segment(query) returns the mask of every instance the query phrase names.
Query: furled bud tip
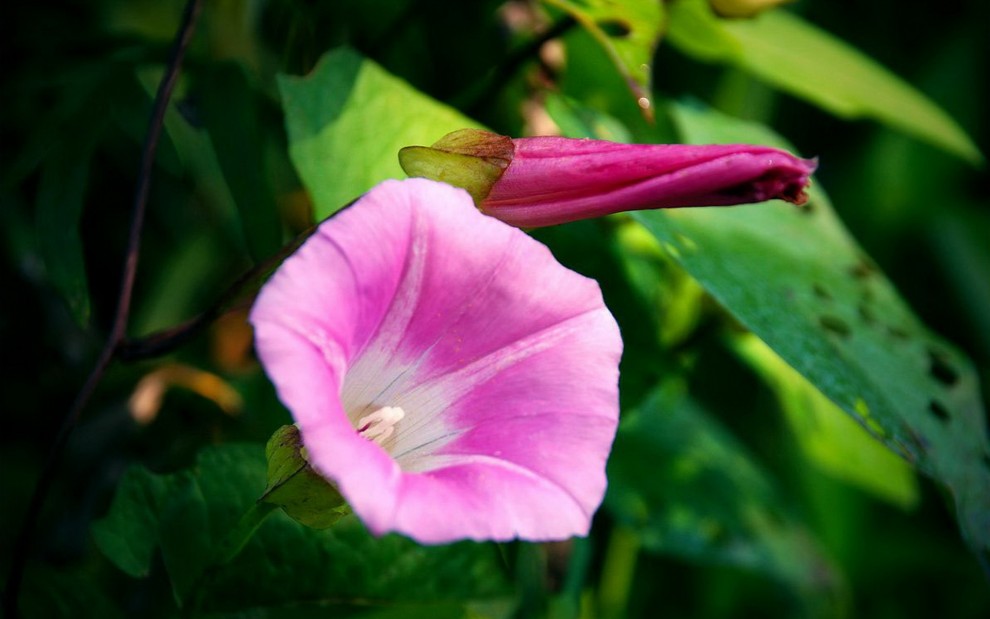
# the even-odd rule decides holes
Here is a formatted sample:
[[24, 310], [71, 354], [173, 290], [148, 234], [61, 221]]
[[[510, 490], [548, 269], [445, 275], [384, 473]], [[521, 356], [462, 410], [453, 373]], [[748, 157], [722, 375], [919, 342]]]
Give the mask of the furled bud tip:
[[699, 206], [725, 206], [781, 199], [799, 205], [806, 201], [805, 189], [816, 166], [815, 160], [801, 159], [779, 149], [750, 145], [652, 145], [622, 144], [598, 140], [543, 137], [512, 139], [477, 130], [461, 130], [444, 137], [431, 148], [411, 147], [400, 150], [400, 162], [407, 174], [444, 181], [467, 189], [483, 212], [518, 227], [546, 226], [631, 210]]

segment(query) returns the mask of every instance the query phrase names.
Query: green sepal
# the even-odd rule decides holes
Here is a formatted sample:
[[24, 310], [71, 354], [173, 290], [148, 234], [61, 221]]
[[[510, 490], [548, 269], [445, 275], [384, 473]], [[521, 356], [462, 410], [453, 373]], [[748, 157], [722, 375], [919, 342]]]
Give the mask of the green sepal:
[[314, 470], [306, 459], [299, 429], [293, 425], [286, 425], [279, 428], [268, 441], [265, 452], [268, 464], [266, 490], [258, 501], [278, 505], [292, 518], [302, 524], [315, 529], [327, 528], [350, 513], [350, 509], [334, 485]]
[[480, 204], [510, 164], [514, 153], [514, 147], [511, 138], [486, 131], [473, 129], [462, 129], [446, 135], [430, 147], [412, 146], [402, 148], [398, 155], [400, 164], [407, 175], [440, 181], [467, 190], [476, 204]]

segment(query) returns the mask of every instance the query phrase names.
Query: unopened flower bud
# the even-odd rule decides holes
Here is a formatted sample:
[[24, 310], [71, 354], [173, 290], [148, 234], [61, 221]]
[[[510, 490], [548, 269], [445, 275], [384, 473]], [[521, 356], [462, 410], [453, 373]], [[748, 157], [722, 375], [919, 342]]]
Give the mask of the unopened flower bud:
[[431, 148], [412, 147], [401, 150], [400, 162], [408, 174], [444, 181], [467, 189], [482, 212], [518, 227], [540, 227], [632, 210], [697, 206], [724, 206], [780, 199], [800, 205], [806, 200], [805, 190], [817, 162], [798, 158], [780, 149], [751, 145], [688, 145], [622, 144], [599, 140], [544, 137], [511, 139], [478, 130], [464, 130], [448, 135]]

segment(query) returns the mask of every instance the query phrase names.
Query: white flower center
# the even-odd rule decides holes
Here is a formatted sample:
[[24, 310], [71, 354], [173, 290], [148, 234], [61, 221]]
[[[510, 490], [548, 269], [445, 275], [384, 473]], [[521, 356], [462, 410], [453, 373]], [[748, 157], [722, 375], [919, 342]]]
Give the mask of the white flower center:
[[405, 417], [405, 411], [400, 407], [395, 407], [385, 406], [366, 416], [360, 418], [357, 424], [357, 432], [363, 437], [382, 445], [387, 438], [393, 434], [396, 424]]

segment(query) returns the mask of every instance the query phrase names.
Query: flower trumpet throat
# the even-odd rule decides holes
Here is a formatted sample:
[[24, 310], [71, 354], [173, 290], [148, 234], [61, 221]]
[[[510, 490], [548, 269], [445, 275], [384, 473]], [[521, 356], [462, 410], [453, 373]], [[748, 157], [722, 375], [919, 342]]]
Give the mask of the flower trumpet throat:
[[[421, 179], [382, 182], [353, 205], [323, 223], [265, 284], [251, 312], [258, 356], [296, 423], [271, 443], [269, 500], [298, 520], [323, 525], [339, 516], [344, 499], [372, 533], [399, 532], [425, 544], [460, 540], [557, 540], [587, 534], [606, 489], [605, 465], [618, 422], [618, 365], [623, 347], [617, 325], [605, 305], [597, 283], [560, 265], [547, 248], [525, 233], [478, 211], [468, 194], [447, 184]], [[314, 486], [309, 473], [323, 477]]]
[[408, 147], [399, 152], [400, 163], [407, 174], [439, 180], [466, 189], [483, 212], [517, 227], [547, 226], [631, 210], [701, 206], [726, 206], [780, 199], [796, 204], [804, 203], [811, 174], [816, 166], [816, 160], [802, 159], [776, 148], [752, 145], [689, 145], [623, 144], [597, 140], [554, 137], [512, 138], [467, 128], [447, 135], [431, 147]]
[[401, 407], [393, 407], [385, 406], [371, 414], [363, 417], [358, 422], [357, 432], [364, 437], [377, 443], [382, 446], [384, 441], [394, 433], [396, 424], [405, 417], [405, 413]]

